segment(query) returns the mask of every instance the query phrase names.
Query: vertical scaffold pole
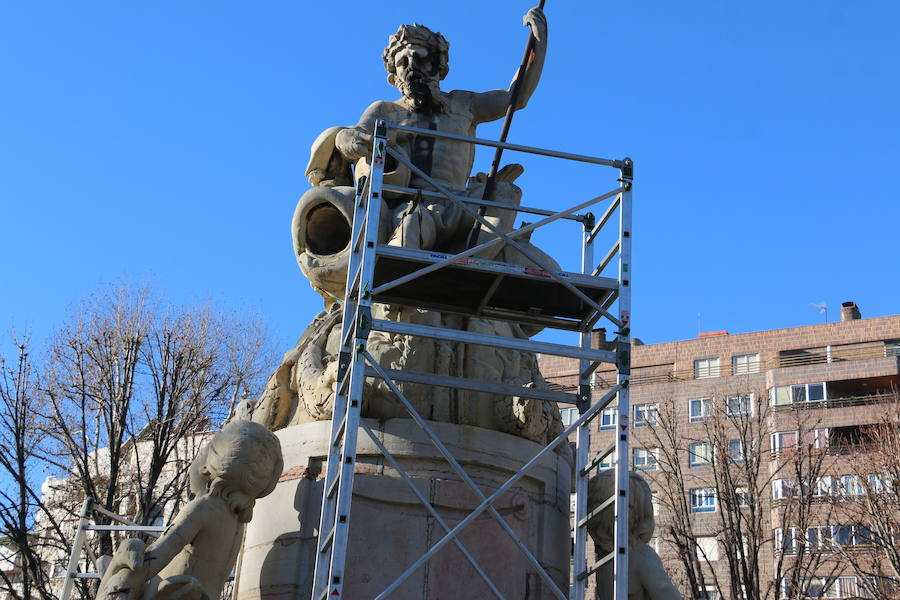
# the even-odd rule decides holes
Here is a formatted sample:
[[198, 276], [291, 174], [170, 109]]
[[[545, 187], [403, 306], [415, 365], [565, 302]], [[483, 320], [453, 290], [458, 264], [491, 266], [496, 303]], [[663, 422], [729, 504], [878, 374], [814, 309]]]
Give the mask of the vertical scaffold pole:
[[[344, 304], [341, 336], [342, 344], [336, 387], [329, 452], [327, 461], [312, 596], [312, 600], [339, 600], [344, 597], [343, 592], [357, 442], [366, 366], [364, 356], [372, 322], [371, 309], [375, 262], [379, 230], [383, 172], [387, 148], [387, 130], [383, 120], [376, 124], [368, 182], [359, 182], [351, 242], [352, 246]], [[365, 228], [361, 243], [356, 245], [360, 226]], [[364, 209], [360, 202], [367, 187]], [[360, 274], [356, 278], [357, 265]]]
[[615, 577], [614, 600], [628, 600], [628, 544], [630, 487], [629, 482], [629, 438], [631, 429], [629, 388], [631, 361], [631, 318], [632, 248], [632, 203], [633, 161], [627, 157], [620, 171], [620, 178], [623, 188], [621, 195], [619, 237], [620, 245], [618, 277], [619, 281], [618, 311], [621, 324], [616, 340], [617, 368], [617, 382], [623, 386], [618, 393], [618, 424], [616, 442], [615, 488], [615, 545], [614, 569]]
[[78, 568], [85, 539], [88, 522], [88, 518], [92, 507], [92, 501], [89, 496], [84, 501], [77, 525], [71, 553], [69, 559], [62, 589], [60, 595], [60, 600], [69, 600], [71, 595], [75, 580], [75, 575], [79, 570]]
[[[587, 503], [589, 474], [586, 470], [590, 448], [590, 421], [578, 427], [576, 435], [575, 486], [575, 506], [573, 526], [574, 547], [571, 600], [585, 600], [588, 578], [580, 578], [579, 574], [584, 573], [587, 567], [587, 525], [585, 521], [587, 514]], [[587, 213], [583, 223], [584, 228], [582, 242], [582, 273], [590, 275], [594, 267], [594, 246], [591, 235], [595, 222], [593, 214]], [[578, 388], [579, 404], [579, 414], [583, 414], [591, 404], [591, 396], [590, 375], [586, 374], [591, 361], [581, 360], [579, 364], [580, 379]], [[589, 329], [580, 333], [580, 344], [582, 348], [590, 349], [592, 335]]]

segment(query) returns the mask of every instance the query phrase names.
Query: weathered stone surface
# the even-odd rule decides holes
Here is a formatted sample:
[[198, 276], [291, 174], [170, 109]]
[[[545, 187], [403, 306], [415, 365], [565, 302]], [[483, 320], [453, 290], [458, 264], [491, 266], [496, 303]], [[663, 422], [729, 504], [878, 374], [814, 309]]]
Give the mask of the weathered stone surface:
[[114, 600], [186, 598], [217, 598], [234, 565], [244, 531], [244, 524], [251, 520], [256, 500], [272, 492], [282, 471], [282, 457], [278, 439], [266, 428], [248, 421], [237, 421], [228, 424], [210, 440], [190, 467], [191, 489], [197, 496], [182, 509], [160, 538], [147, 546], [139, 539], [126, 539], [120, 544], [104, 574], [97, 596], [98, 600]]
[[[322, 491], [321, 468], [327, 453], [329, 422], [315, 422], [289, 427], [275, 433], [282, 441], [286, 474], [269, 497], [258, 504], [254, 520], [247, 529], [237, 586], [239, 599], [306, 599], [310, 593]], [[351, 520], [347, 580], [343, 595], [348, 598], [373, 598], [444, 534], [400, 477], [386, 462], [366, 434], [360, 430]], [[557, 453], [550, 453], [494, 505], [563, 589], [567, 588], [569, 563], [569, 499], [571, 462]], [[367, 422], [451, 528], [480, 503], [473, 492], [456, 475], [417, 426], [406, 418]], [[510, 435], [469, 426], [431, 422], [431, 426], [487, 496], [540, 449], [536, 444]], [[486, 512], [462, 531], [460, 539], [507, 598], [551, 598], [524, 557], [498, 525]], [[430, 562], [415, 572], [391, 597], [412, 600], [489, 598], [490, 591], [452, 543], [438, 552]]]

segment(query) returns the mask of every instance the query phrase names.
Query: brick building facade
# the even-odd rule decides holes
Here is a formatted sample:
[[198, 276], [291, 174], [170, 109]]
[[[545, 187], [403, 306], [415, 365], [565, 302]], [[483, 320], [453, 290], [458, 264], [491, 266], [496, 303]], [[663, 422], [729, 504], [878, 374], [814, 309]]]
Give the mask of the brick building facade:
[[[850, 598], [879, 596], [866, 588], [888, 589], [895, 574], [870, 543], [872, 534], [857, 514], [847, 513], [871, 486], [891, 485], [885, 474], [866, 473], [866, 457], [877, 451], [869, 437], [874, 426], [898, 415], [897, 391], [900, 387], [900, 315], [861, 320], [856, 304], [846, 303], [839, 322], [734, 335], [723, 331], [701, 334], [698, 339], [634, 346], [632, 356], [631, 468], [639, 469], [651, 485], [658, 510], [654, 546], [684, 597], [694, 597], [689, 575], [692, 547], [703, 582], [694, 581], [693, 590], [705, 588], [708, 598], [742, 597], [730, 584], [735, 568], [753, 568], [760, 590], [748, 596], [761, 598], [806, 597]], [[578, 362], [570, 358], [540, 357], [540, 368], [550, 387], [571, 388], [577, 384]], [[616, 409], [606, 409], [591, 425], [592, 453], [611, 445], [617, 423]], [[615, 372], [601, 369], [594, 376], [595, 396], [614, 384]], [[611, 344], [600, 329], [594, 337], [597, 348]], [[863, 578], [862, 572], [886, 575], [885, 579]], [[742, 551], [735, 550], [740, 535]]]

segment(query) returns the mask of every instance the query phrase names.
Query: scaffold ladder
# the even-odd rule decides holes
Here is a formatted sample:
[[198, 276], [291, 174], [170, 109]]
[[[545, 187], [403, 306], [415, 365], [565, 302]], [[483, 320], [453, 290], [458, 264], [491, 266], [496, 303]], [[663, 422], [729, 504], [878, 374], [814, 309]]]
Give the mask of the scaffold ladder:
[[[99, 572], [80, 571], [82, 551], [87, 551], [92, 562], [99, 567], [97, 558], [92, 555], [90, 548], [86, 543], [88, 532], [93, 531], [108, 531], [141, 533], [154, 536], [158, 536], [166, 529], [161, 526], [142, 526], [122, 516], [105, 509], [89, 497], [83, 502], [76, 527], [72, 548], [67, 565], [63, 586], [59, 596], [60, 600], [70, 600], [76, 579], [95, 579], [99, 580], [103, 574]], [[91, 515], [95, 513], [102, 514], [111, 520], [113, 524], [107, 525], [101, 525], [91, 524]]]
[[[375, 597], [385, 599], [447, 543], [456, 545], [495, 598], [505, 598], [460, 540], [458, 532], [487, 512], [513, 541], [556, 599], [584, 600], [589, 576], [611, 559], [615, 570], [615, 600], [627, 600], [628, 520], [628, 395], [630, 352], [631, 204], [633, 165], [630, 159], [611, 160], [380, 122], [375, 124], [370, 173], [357, 182], [346, 291], [342, 309], [341, 342], [311, 600], [344, 599], [351, 507], [358, 432], [362, 428], [446, 534]], [[397, 380], [528, 398], [577, 406], [580, 416], [490, 495], [486, 497], [396, 384]], [[618, 188], [559, 212], [455, 195], [388, 144], [388, 129], [612, 167], [620, 171]], [[383, 368], [366, 348], [372, 330], [576, 358], [581, 362], [577, 394]], [[577, 437], [576, 466], [575, 554], [572, 586], [565, 594], [492, 504], [574, 432]], [[360, 415], [365, 378], [381, 378], [445, 460], [478, 498], [479, 505], [451, 529]], [[496, 237], [454, 255], [385, 245], [378, 242], [383, 192], [438, 197], [453, 203]], [[613, 449], [618, 452], [615, 493], [609, 504], [615, 510], [615, 550], [589, 568], [586, 563], [587, 525], [592, 515], [587, 514], [587, 483], [600, 458], [588, 461], [590, 440], [589, 425], [599, 412], [616, 401], [621, 427]], [[406, 305], [468, 316], [502, 319], [580, 332], [580, 344], [573, 346], [377, 319], [372, 316], [372, 302]], [[582, 273], [560, 272], [516, 240], [540, 227], [561, 219], [578, 221], [584, 226]], [[536, 222], [505, 234], [470, 206], [484, 205], [543, 216]], [[423, 191], [383, 183], [385, 161], [390, 155], [431, 187]], [[514, 249], [528, 258], [537, 268], [471, 258], [500, 243]], [[617, 365], [618, 383], [600, 398], [593, 399], [589, 383], [593, 373], [603, 362]], [[619, 221], [617, 240], [597, 266], [593, 265], [594, 240], [618, 209]], [[590, 331], [602, 317], [614, 324], [617, 331], [615, 350], [591, 348]], [[611, 202], [599, 220], [583, 210], [607, 200]], [[603, 277], [603, 271], [617, 255], [620, 261], [617, 277]], [[475, 295], [435, 293], [434, 289], [476, 289]], [[543, 310], [535, 313], [534, 298], [542, 298]], [[531, 292], [528, 302], [522, 302], [522, 289]], [[617, 303], [618, 315], [609, 311]]]

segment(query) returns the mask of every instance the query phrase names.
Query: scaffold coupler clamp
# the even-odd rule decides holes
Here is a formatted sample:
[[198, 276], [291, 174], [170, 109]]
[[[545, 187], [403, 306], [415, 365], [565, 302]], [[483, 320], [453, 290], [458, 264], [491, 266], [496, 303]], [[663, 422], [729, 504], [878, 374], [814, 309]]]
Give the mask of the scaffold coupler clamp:
[[631, 190], [633, 183], [634, 169], [633, 160], [627, 157], [622, 160], [621, 177], [617, 180], [622, 183], [622, 187], [627, 191]]

